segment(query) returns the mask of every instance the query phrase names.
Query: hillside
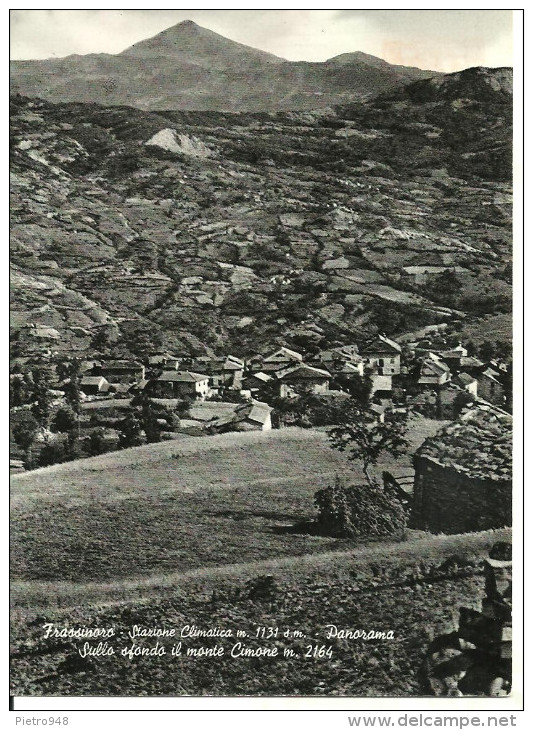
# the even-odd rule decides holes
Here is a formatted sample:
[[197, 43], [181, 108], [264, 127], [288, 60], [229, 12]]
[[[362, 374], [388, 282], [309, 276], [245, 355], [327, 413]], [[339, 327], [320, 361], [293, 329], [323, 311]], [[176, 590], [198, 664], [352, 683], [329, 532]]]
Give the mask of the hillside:
[[[478, 609], [484, 592], [480, 561], [495, 540], [510, 537], [502, 531], [461, 536], [434, 536], [396, 545], [378, 545], [371, 549], [328, 554], [272, 564], [227, 566], [226, 572], [199, 573], [166, 586], [166, 592], [138, 583], [135, 603], [124, 602], [117, 591], [114, 603], [100, 603], [106, 594], [78, 593], [76, 584], [66, 584], [63, 592], [55, 585], [45, 594], [65, 607], [55, 608], [46, 602], [13, 611], [11, 672], [13, 695], [211, 695], [418, 696], [430, 693], [421, 671], [429, 640], [440, 633], [453, 630], [459, 605]], [[43, 621], [62, 626], [113, 627], [116, 635], [107, 642], [116, 654], [82, 659], [78, 653], [84, 640], [43, 638]], [[160, 656], [124, 658], [119, 651], [133, 646], [127, 635], [135, 626], [174, 629], [177, 638], [161, 638], [157, 643], [166, 653]], [[393, 640], [352, 640], [328, 635], [326, 624], [366, 631], [393, 631]], [[225, 638], [182, 638], [181, 654], [171, 655], [183, 628], [192, 624], [200, 630], [218, 626], [227, 633]], [[248, 635], [241, 643], [252, 649], [276, 649], [280, 656], [231, 657], [238, 629]], [[218, 648], [217, 659], [186, 656], [189, 648]], [[261, 626], [278, 627], [278, 635], [267, 639], [256, 636]], [[157, 644], [154, 638], [137, 638], [135, 644], [148, 650]], [[294, 636], [295, 630], [306, 634], [304, 638]], [[286, 647], [295, 653], [283, 657]], [[313, 647], [323, 651], [314, 656]], [[96, 649], [97, 640], [89, 643]]]
[[11, 65], [11, 88], [24, 95], [40, 97], [53, 102], [93, 102], [108, 105], [131, 105], [142, 109], [159, 110], [172, 109], [242, 111], [267, 111], [316, 109], [392, 89], [414, 80], [440, 74], [433, 72], [393, 65], [365, 54], [346, 54], [323, 63], [289, 62], [270, 54], [235, 42], [189, 21], [184, 21], [115, 55], [96, 54], [38, 61], [14, 61]]
[[[344, 455], [330, 448], [325, 432], [290, 428], [272, 431], [200, 437], [149, 445], [12, 476], [11, 495], [12, 517], [12, 578], [24, 580], [96, 580], [189, 570], [195, 568], [339, 549], [345, 541], [299, 533], [291, 529], [300, 521], [314, 518], [314, 492], [331, 483], [337, 473], [347, 480], [359, 480]], [[413, 451], [441, 427], [440, 423], [414, 416], [409, 428]], [[397, 475], [413, 473], [408, 454], [397, 460], [385, 455], [376, 467], [376, 474], [391, 468]]]
[[[211, 112], [145, 112], [131, 108], [72, 103], [56, 105], [18, 96], [12, 101], [12, 316], [14, 357], [53, 351], [91, 355], [103, 346], [115, 346], [139, 356], [165, 347], [189, 356], [220, 350], [247, 357], [278, 342], [306, 349], [353, 341], [383, 330], [390, 335], [440, 322], [459, 327], [466, 320], [508, 313], [511, 305], [511, 101], [508, 70], [472, 69], [437, 81], [422, 81], [364, 103], [348, 104], [330, 112], [237, 115]], [[414, 285], [404, 268], [435, 261], [461, 273], [423, 286]]]

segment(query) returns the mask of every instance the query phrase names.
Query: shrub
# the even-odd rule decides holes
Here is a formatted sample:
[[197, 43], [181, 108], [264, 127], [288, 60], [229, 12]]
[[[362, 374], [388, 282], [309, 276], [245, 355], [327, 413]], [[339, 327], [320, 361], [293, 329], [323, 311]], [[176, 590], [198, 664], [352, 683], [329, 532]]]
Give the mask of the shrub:
[[335, 537], [348, 538], [379, 536], [402, 536], [407, 525], [407, 515], [402, 505], [393, 493], [375, 482], [349, 486], [342, 485], [337, 475], [333, 485], [317, 491], [315, 495], [315, 505], [318, 510], [317, 525], [320, 533]]
[[38, 459], [38, 463], [40, 467], [48, 466], [65, 461], [65, 449], [63, 444], [59, 442], [53, 442], [45, 445], [40, 451]]
[[141, 429], [141, 425], [135, 414], [131, 413], [121, 422], [119, 430], [119, 448], [126, 448], [141, 445], [143, 441]]
[[77, 424], [77, 416], [71, 408], [67, 407], [58, 409], [53, 420], [52, 429], [57, 432], [67, 432], [75, 428]]
[[103, 429], [98, 429], [91, 432], [88, 440], [87, 447], [88, 453], [90, 456], [94, 456], [105, 453], [108, 450]]

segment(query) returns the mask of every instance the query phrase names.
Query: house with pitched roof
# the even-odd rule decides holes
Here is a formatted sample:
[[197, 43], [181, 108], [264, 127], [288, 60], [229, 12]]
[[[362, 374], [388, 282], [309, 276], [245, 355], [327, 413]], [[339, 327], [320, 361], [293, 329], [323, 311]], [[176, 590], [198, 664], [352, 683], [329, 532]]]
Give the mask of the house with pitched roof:
[[389, 338], [383, 335], [378, 335], [375, 339], [362, 348], [360, 354], [368, 368], [375, 371], [378, 375], [393, 376], [401, 373], [401, 346]]
[[487, 404], [477, 406], [469, 410], [458, 420], [447, 426], [432, 438], [426, 439], [413, 458], [415, 474], [411, 519], [411, 527], [433, 532], [457, 533], [499, 528], [512, 525], [512, 417], [503, 411]]
[[286, 347], [281, 347], [273, 353], [262, 359], [262, 365], [258, 368], [264, 372], [271, 372], [283, 369], [295, 364], [303, 362], [303, 355]]
[[202, 372], [209, 376], [209, 384], [211, 389], [217, 391], [223, 388], [234, 390], [240, 390], [242, 386], [242, 382], [244, 371], [244, 360], [231, 355], [225, 357], [201, 357], [191, 361], [190, 366], [191, 370]]
[[362, 377], [364, 373], [364, 361], [362, 357], [359, 353], [356, 345], [348, 345], [350, 346], [339, 347], [321, 351], [310, 361], [312, 365], [321, 368], [328, 370], [331, 374], [340, 373], [347, 375], [356, 374]]
[[478, 381], [469, 374], [464, 372], [461, 372], [452, 377], [452, 382], [456, 384], [463, 390], [471, 394], [475, 398], [477, 398], [478, 392]]
[[328, 391], [331, 378], [331, 374], [326, 370], [313, 367], [304, 363], [300, 363], [276, 372], [275, 375], [279, 382], [279, 393], [281, 397], [294, 397], [300, 389], [304, 389], [308, 392], [316, 394], [321, 394]]
[[219, 418], [206, 424], [206, 430], [211, 433], [221, 433], [229, 431], [248, 431], [257, 430], [264, 431], [271, 430], [272, 426], [271, 415], [272, 409], [268, 404], [254, 400], [237, 406], [233, 414]]
[[86, 395], [93, 395], [102, 394], [108, 392], [110, 388], [110, 383], [102, 376], [86, 376], [81, 377], [80, 384], [80, 390]]
[[149, 395], [160, 398], [184, 398], [203, 399], [210, 393], [209, 383], [209, 379], [207, 375], [188, 371], [175, 371], [165, 371], [159, 376], [149, 382], [145, 389]]
[[162, 368], [166, 370], [170, 370], [173, 369], [178, 370], [180, 366], [181, 359], [175, 356], [168, 353], [164, 353], [160, 354], [154, 354], [148, 358], [148, 366], [151, 368]]
[[272, 381], [274, 376], [272, 374], [268, 374], [261, 371], [256, 372], [252, 372], [245, 376], [242, 383], [243, 390], [249, 391], [253, 395], [264, 388], [266, 384]]
[[450, 369], [446, 363], [441, 360], [436, 354], [429, 353], [427, 358], [423, 360], [420, 366], [420, 372], [417, 383], [423, 389], [439, 387], [451, 380], [451, 374]]
[[478, 382], [477, 392], [480, 397], [498, 406], [504, 405], [506, 400], [505, 389], [502, 382], [500, 373], [493, 368], [488, 367], [479, 374], [477, 378]]
[[87, 374], [96, 376], [100, 375], [106, 378], [109, 383], [116, 383], [131, 384], [137, 381], [142, 380], [145, 376], [145, 367], [141, 362], [126, 360], [104, 360], [93, 366], [92, 370]]

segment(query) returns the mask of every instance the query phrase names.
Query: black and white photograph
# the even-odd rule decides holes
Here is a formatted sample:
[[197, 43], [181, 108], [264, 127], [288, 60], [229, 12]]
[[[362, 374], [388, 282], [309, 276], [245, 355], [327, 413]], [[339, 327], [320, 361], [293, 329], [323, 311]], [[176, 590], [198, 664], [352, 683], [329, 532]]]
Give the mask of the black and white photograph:
[[518, 705], [523, 687], [520, 663], [512, 651], [512, 567], [521, 586], [521, 547], [511, 528], [521, 529], [522, 473], [512, 416], [522, 411], [517, 293], [522, 284], [521, 222], [515, 216], [522, 171], [516, 136], [517, 58], [522, 10], [438, 9], [18, 9], [10, 11], [10, 346], [9, 369], [10, 477], [10, 694], [15, 703], [32, 698], [114, 698], [379, 698], [493, 702], [502, 712]]

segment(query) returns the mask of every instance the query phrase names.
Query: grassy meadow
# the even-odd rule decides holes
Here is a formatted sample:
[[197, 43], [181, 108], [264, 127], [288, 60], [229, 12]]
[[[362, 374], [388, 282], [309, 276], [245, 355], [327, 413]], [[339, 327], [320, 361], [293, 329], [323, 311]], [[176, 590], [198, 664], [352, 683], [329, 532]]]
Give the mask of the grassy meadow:
[[[341, 454], [329, 448], [325, 432], [290, 428], [278, 431], [189, 438], [131, 449], [15, 475], [12, 480], [11, 689], [12, 695], [146, 696], [211, 695], [416, 696], [427, 692], [420, 670], [430, 637], [453, 627], [459, 605], [478, 607], [483, 593], [481, 559], [496, 540], [509, 537], [509, 529], [465, 535], [431, 535], [409, 531], [407, 541], [363, 543], [293, 533], [290, 528], [297, 520], [313, 516], [313, 493], [339, 473], [354, 481], [361, 478]], [[162, 640], [166, 655], [126, 659], [120, 655], [133, 625], [180, 629], [187, 624], [245, 631], [247, 648], [278, 647], [279, 657], [231, 657], [234, 639], [184, 639], [182, 655], [172, 656], [173, 639]], [[115, 627], [114, 656], [79, 657], [80, 641], [45, 639], [43, 623], [69, 627]], [[326, 625], [394, 632], [394, 641], [369, 641], [327, 638]], [[443, 424], [418, 418], [410, 423], [411, 450]], [[304, 631], [304, 639], [284, 635], [269, 641], [256, 637], [258, 626], [277, 626], [280, 631]], [[377, 468], [409, 474], [410, 456], [384, 460]], [[223, 647], [217, 659], [189, 657], [188, 648]], [[148, 650], [156, 641], [142, 638], [137, 643]], [[462, 562], [458, 569], [449, 557], [459, 555]], [[314, 656], [324, 645], [327, 657]], [[261, 592], [266, 577], [269, 589]]]
[[[316, 490], [331, 483], [337, 473], [352, 481], [362, 478], [342, 454], [329, 448], [325, 432], [292, 428], [283, 430], [192, 438], [146, 446], [28, 472], [12, 478], [12, 580], [39, 580], [96, 581], [191, 570], [197, 568], [301, 555], [341, 548], [346, 541], [295, 533], [291, 529], [296, 522], [314, 516], [313, 496]], [[413, 448], [440, 425], [436, 422], [418, 418], [413, 421], [411, 432]], [[411, 471], [409, 454], [396, 461], [384, 457], [377, 470], [386, 468], [403, 475]]]

